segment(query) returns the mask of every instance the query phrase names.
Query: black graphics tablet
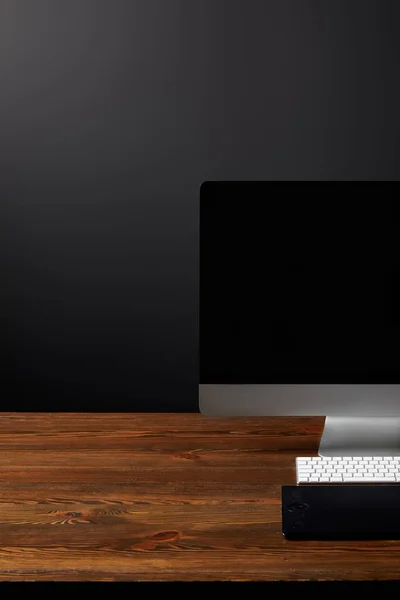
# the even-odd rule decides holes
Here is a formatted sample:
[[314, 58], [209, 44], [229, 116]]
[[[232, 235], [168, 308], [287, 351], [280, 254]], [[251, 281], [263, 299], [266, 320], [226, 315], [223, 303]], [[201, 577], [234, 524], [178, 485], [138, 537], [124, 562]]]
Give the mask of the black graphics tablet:
[[323, 540], [345, 539], [349, 540], [366, 539], [400, 539], [400, 485], [323, 485], [319, 484], [314, 486], [282, 486], [282, 533], [288, 539]]

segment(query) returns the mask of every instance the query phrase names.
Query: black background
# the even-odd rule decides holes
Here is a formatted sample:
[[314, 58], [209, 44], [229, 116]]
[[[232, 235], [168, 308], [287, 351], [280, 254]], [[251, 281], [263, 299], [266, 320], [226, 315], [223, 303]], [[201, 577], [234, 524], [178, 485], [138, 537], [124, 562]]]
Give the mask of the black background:
[[204, 180], [397, 180], [400, 171], [399, 118], [400, 95], [398, 26], [400, 10], [397, 0], [246, 0], [167, 0], [2, 0], [0, 4], [0, 166], [0, 221], [2, 410], [198, 410], [198, 241], [199, 187]]

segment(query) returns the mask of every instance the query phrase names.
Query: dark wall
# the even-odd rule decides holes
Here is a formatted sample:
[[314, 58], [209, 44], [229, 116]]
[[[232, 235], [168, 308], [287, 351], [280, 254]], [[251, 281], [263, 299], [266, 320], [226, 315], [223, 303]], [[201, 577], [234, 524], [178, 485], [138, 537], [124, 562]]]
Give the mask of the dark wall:
[[213, 179], [397, 179], [400, 172], [399, 108], [400, 104], [398, 26], [400, 13], [397, 0], [245, 0], [0, 0], [0, 88], [1, 305], [3, 382], [1, 410], [197, 410], [198, 194], [201, 181]]

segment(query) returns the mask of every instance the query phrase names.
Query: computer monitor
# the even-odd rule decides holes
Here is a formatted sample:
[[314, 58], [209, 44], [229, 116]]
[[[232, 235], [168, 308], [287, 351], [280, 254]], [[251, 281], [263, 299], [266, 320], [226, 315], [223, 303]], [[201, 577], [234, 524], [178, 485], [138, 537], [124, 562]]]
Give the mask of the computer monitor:
[[400, 456], [400, 230], [396, 206], [399, 200], [400, 184], [379, 182], [207, 182], [200, 188], [200, 320], [199, 403], [202, 414], [218, 416], [326, 416], [325, 426], [319, 450], [320, 456]]

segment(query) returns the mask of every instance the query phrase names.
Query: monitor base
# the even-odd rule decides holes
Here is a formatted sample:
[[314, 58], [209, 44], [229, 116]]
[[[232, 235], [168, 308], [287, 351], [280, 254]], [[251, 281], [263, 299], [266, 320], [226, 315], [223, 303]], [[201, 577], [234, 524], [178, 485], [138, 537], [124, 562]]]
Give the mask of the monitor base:
[[326, 417], [325, 425], [319, 448], [319, 456], [325, 457], [384, 456], [400, 456], [400, 417]]

